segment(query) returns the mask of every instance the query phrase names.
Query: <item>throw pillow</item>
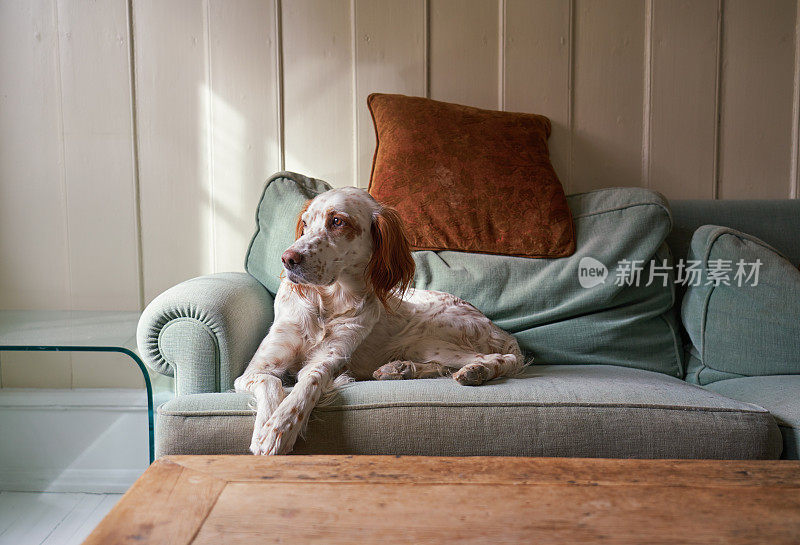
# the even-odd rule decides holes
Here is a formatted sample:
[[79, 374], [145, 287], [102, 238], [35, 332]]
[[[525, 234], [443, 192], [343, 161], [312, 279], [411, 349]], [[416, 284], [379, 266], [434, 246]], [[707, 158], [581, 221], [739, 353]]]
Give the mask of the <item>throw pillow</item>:
[[757, 238], [726, 227], [707, 225], [697, 229], [692, 238], [686, 264], [699, 263], [700, 280], [687, 277], [689, 284], [682, 306], [682, 319], [691, 341], [688, 350], [687, 381], [703, 385], [725, 379], [749, 376], [800, 374], [800, 272], [778, 251]]
[[484, 110], [422, 98], [399, 95], [373, 94], [368, 97], [368, 105], [373, 118], [377, 140], [370, 182], [370, 193], [377, 199], [397, 209], [406, 225], [412, 247], [416, 250], [454, 250], [467, 252], [550, 258], [570, 256], [575, 250], [573, 223], [562, 186], [550, 162], [547, 141], [551, 126], [548, 118], [538, 115]]

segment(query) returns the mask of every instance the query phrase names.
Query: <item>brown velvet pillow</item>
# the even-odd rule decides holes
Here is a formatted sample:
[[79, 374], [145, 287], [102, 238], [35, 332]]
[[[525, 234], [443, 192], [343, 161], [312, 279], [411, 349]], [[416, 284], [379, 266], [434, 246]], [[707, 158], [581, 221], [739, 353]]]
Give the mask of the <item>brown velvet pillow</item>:
[[373, 93], [367, 100], [375, 125], [377, 145], [373, 161], [369, 190], [375, 198], [397, 209], [405, 223], [414, 250], [445, 250], [550, 258], [570, 256], [575, 250], [573, 222], [563, 189], [549, 159], [547, 140], [550, 133], [550, 120], [540, 115], [485, 110], [416, 97]]

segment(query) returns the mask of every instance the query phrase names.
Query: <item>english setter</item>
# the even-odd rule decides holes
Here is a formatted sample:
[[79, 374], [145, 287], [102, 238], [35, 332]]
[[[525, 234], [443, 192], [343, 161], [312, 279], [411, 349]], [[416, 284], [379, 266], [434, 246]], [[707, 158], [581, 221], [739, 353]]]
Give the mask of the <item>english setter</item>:
[[[362, 189], [347, 187], [328, 191], [309, 201], [297, 220], [296, 240], [282, 255], [285, 276], [275, 298], [275, 320], [242, 376], [235, 380], [236, 392], [252, 392], [256, 400], [256, 419], [250, 450], [255, 454], [288, 454], [323, 392], [331, 388], [339, 376], [377, 380], [425, 378], [449, 375], [462, 385], [478, 385], [494, 378], [516, 374], [523, 365], [523, 356], [514, 337], [499, 328], [472, 305], [446, 292], [408, 289], [416, 269], [398, 212], [379, 203]], [[288, 395], [284, 392], [282, 377], [296, 374], [297, 383]]]

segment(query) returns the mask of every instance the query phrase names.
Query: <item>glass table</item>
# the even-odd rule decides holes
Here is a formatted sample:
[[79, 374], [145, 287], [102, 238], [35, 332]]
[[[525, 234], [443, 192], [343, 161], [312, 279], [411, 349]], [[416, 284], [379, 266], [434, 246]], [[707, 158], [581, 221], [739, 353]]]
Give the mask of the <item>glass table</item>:
[[147, 392], [150, 463], [154, 462], [154, 381], [157, 385], [158, 397], [171, 397], [172, 380], [157, 373], [152, 374], [140, 358], [136, 344], [136, 330], [140, 313], [123, 311], [65, 311], [43, 310], [30, 311], [0, 310], [0, 351], [39, 351], [116, 352], [125, 354], [131, 358], [141, 370]]

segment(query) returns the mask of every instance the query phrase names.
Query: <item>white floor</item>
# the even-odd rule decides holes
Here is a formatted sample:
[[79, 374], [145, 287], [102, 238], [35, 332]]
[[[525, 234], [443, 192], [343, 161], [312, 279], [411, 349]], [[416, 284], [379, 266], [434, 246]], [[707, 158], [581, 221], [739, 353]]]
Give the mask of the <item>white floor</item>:
[[0, 545], [65, 545], [80, 544], [123, 495], [121, 494], [60, 493], [46, 492], [12, 492], [0, 491]]

